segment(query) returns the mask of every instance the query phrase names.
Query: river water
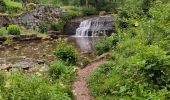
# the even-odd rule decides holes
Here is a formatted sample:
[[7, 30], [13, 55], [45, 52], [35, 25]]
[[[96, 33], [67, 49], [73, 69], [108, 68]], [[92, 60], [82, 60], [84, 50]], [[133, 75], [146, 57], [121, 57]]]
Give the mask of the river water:
[[[57, 44], [57, 40], [53, 40], [51, 41], [34, 41], [28, 42], [28, 41], [16, 43], [12, 46], [11, 47], [1, 48], [0, 51], [0, 64], [14, 64], [24, 62], [29, 62], [27, 63], [34, 62], [39, 62], [46, 61], [50, 62], [55, 60], [56, 59], [54, 53], [55, 55], [55, 51]], [[96, 42], [100, 38], [96, 37], [78, 37], [71, 36], [63, 38], [68, 40], [67, 41], [68, 43], [73, 45], [74, 46], [79, 50], [77, 51], [84, 52], [89, 52], [94, 50], [94, 46]]]

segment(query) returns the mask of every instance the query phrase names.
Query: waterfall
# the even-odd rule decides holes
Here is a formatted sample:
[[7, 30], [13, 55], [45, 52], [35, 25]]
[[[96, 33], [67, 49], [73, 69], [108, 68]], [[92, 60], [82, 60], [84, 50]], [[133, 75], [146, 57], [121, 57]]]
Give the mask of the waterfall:
[[79, 28], [77, 28], [76, 32], [76, 36], [88, 36], [88, 33], [91, 26], [91, 21], [89, 20], [84, 20], [86, 21], [82, 21], [80, 24]]
[[112, 16], [99, 16], [101, 17], [97, 17], [85, 20], [81, 22], [79, 26], [76, 30], [76, 36], [99, 36], [100, 32], [102, 34], [106, 34], [107, 31], [112, 30], [113, 30], [112, 22], [114, 21]]

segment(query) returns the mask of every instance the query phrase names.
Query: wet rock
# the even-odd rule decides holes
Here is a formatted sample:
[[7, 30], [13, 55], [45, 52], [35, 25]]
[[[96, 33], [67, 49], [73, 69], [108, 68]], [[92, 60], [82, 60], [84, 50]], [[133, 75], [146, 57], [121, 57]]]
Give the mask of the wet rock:
[[47, 41], [45, 40], [51, 40], [53, 39], [49, 36], [44, 36], [46, 37], [42, 37], [42, 41], [43, 40]]
[[46, 62], [43, 60], [37, 60], [36, 62], [39, 64], [44, 64]]
[[114, 31], [114, 29], [113, 24], [114, 20], [113, 16], [109, 15], [104, 15], [106, 16], [101, 16], [92, 18], [82, 21], [79, 27], [79, 28], [76, 29], [76, 36], [99, 36], [106, 35], [110, 35], [110, 31]]
[[0, 36], [0, 42], [3, 42], [7, 40], [7, 38], [2, 36]]
[[15, 45], [14, 50], [19, 50], [21, 48], [17, 46], [16, 47]]
[[24, 70], [28, 70], [36, 65], [36, 64], [30, 61], [21, 61], [23, 62], [19, 62], [13, 65], [14, 68], [22, 68]]
[[31, 34], [33, 35], [15, 35], [11, 36], [12, 40], [17, 41], [24, 41], [37, 40], [41, 40], [41, 37], [39, 37], [35, 34]]
[[[110, 25], [111, 27], [113, 22], [114, 22], [114, 18], [112, 17], [107, 17], [99, 16], [93, 15], [95, 16], [90, 16], [86, 17], [78, 18], [71, 20], [68, 22], [66, 24], [64, 28], [64, 34], [67, 35], [75, 35], [77, 27], [78, 28], [80, 24], [80, 23], [84, 21], [85, 20], [91, 20], [92, 24], [94, 24], [97, 19], [99, 22], [99, 23], [104, 22], [105, 25], [106, 23], [107, 27], [104, 28], [105, 31], [109, 33], [111, 32], [111, 34], [114, 30], [114, 29], [112, 26], [110, 29]], [[91, 30], [89, 30], [89, 37], [91, 33], [92, 34], [92, 32], [91, 32], [90, 31], [93, 31], [90, 29]], [[110, 16], [109, 14], [108, 16]]]
[[0, 64], [0, 70], [8, 70], [8, 71], [12, 68], [10, 64]]
[[59, 31], [49, 31], [48, 34], [50, 37], [54, 39], [58, 37], [58, 35], [61, 35], [61, 32]]

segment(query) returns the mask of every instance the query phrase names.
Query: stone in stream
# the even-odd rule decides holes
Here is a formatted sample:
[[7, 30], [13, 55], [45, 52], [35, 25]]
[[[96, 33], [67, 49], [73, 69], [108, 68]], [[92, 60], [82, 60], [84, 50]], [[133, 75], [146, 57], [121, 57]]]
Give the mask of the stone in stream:
[[0, 41], [3, 42], [7, 40], [7, 38], [2, 36], [0, 36]]
[[24, 70], [28, 70], [36, 65], [34, 62], [30, 61], [23, 61], [19, 62], [13, 65], [13, 68], [22, 68]]
[[0, 64], [0, 70], [8, 70], [8, 71], [12, 68], [10, 64]]

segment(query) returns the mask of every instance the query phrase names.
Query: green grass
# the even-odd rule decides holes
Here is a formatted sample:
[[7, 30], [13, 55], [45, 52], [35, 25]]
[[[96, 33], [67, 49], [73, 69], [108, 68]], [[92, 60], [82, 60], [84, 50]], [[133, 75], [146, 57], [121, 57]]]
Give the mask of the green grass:
[[18, 2], [14, 2], [10, 0], [2, 0], [5, 2], [6, 6], [10, 7], [14, 7], [17, 8], [22, 9], [22, 4]]

